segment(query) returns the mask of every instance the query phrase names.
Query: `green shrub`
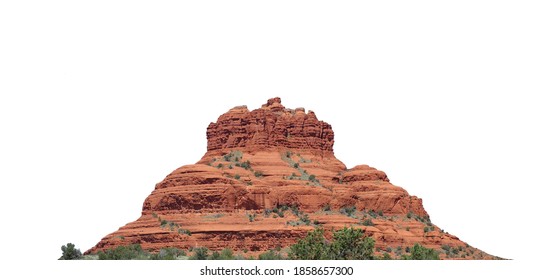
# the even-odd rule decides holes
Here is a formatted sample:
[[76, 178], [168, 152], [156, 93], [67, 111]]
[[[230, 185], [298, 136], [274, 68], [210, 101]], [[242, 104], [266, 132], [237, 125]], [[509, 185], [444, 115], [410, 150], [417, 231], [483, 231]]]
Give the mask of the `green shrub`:
[[268, 251], [263, 253], [258, 256], [258, 259], [261, 260], [280, 260], [284, 259], [282, 255], [272, 250], [270, 250]]
[[300, 239], [297, 243], [292, 245], [290, 248], [289, 259], [307, 260], [317, 260], [328, 259], [328, 241], [323, 237], [324, 230], [321, 228], [317, 228], [313, 231], [309, 232], [305, 238]]
[[410, 219], [412, 218], [413, 213], [412, 212], [408, 212], [407, 214], [407, 218]]
[[178, 233], [181, 234], [185, 234], [189, 236], [191, 236], [191, 231], [187, 229], [178, 229]]
[[234, 176], [234, 180], [235, 179], [239, 180], [241, 177], [239, 174], [235, 174]]
[[228, 248], [224, 248], [220, 253], [220, 259], [223, 260], [231, 260], [235, 259], [234, 255], [232, 250]]
[[371, 210], [367, 213], [373, 218], [377, 218], [377, 213], [373, 210]]
[[142, 259], [140, 260], [150, 259], [150, 255], [149, 252], [143, 251], [140, 244], [133, 244], [126, 246], [119, 246], [113, 249], [108, 249], [104, 251], [100, 251], [98, 254], [100, 260], [129, 260]]
[[439, 255], [437, 251], [436, 250], [424, 247], [417, 243], [412, 247], [412, 249], [407, 248], [407, 252], [411, 252], [410, 255], [404, 255], [403, 254], [402, 259], [407, 260], [437, 260], [439, 259]]
[[364, 233], [361, 229], [347, 228], [346, 227], [333, 233], [333, 241], [330, 246], [330, 259], [339, 260], [360, 260], [373, 259], [374, 240], [368, 237], [364, 237]]
[[299, 208], [296, 204], [295, 204], [291, 206], [291, 210], [292, 212], [295, 216], [299, 216], [300, 213]]
[[396, 249], [396, 254], [402, 254], [402, 246], [398, 246]]
[[441, 247], [445, 252], [447, 255], [448, 255], [451, 248], [450, 245], [444, 244], [446, 245], [442, 245]]
[[255, 213], [251, 214], [252, 213], [248, 213], [247, 216], [250, 222], [253, 222], [255, 220], [256, 216], [256, 215]]
[[366, 219], [362, 221], [361, 224], [365, 226], [373, 226], [374, 224], [371, 219]]
[[182, 256], [186, 256], [186, 252], [182, 250], [177, 248], [169, 247], [171, 248], [164, 248], [160, 249], [159, 253], [151, 255], [150, 259], [155, 260], [175, 260], [179, 257]]
[[286, 224], [289, 225], [293, 226], [297, 226], [303, 224], [299, 221], [287, 221]]
[[331, 206], [329, 204], [325, 204], [322, 208], [322, 211], [327, 211], [325, 212], [330, 211], [331, 211]]
[[263, 173], [259, 171], [255, 171], [254, 174], [254, 176], [258, 178], [263, 177]]
[[63, 245], [61, 248], [62, 252], [62, 256], [57, 260], [77, 260], [82, 258], [82, 254], [80, 250], [80, 249], [75, 248], [75, 245], [71, 243], [67, 243], [67, 245]]
[[320, 227], [308, 233], [306, 237], [300, 240], [295, 244], [290, 247], [289, 259], [312, 260], [330, 259], [333, 260], [352, 260], [373, 259], [372, 255], [373, 253], [374, 241], [368, 237], [363, 237], [363, 233], [361, 229], [348, 228], [344, 228], [333, 233], [333, 241], [331, 242], [325, 239], [323, 234], [324, 230]]
[[209, 257], [208, 253], [208, 249], [205, 247], [199, 247], [197, 248], [193, 249], [194, 253], [190, 259], [193, 260], [205, 260]]
[[345, 207], [340, 209], [340, 213], [346, 215], [350, 217], [353, 217], [355, 215], [356, 211], [356, 206], [352, 206], [348, 207]]
[[310, 220], [307, 214], [305, 214], [300, 217], [300, 221], [307, 225], [310, 225]]
[[220, 253], [216, 251], [214, 252], [209, 256], [206, 258], [209, 260], [220, 260]]
[[381, 260], [390, 260], [392, 259], [389, 253], [385, 252], [382, 257]]

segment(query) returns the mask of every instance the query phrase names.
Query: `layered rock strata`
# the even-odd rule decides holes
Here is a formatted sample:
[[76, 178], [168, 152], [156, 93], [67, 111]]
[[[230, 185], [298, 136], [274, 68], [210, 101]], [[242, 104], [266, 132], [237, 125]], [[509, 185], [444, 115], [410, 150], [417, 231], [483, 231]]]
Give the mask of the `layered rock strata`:
[[365, 165], [348, 168], [333, 155], [334, 133], [330, 124], [317, 119], [315, 114], [302, 108], [288, 109], [283, 106], [280, 98], [272, 98], [260, 108], [251, 111], [245, 106], [234, 107], [207, 127], [207, 152], [199, 162], [176, 169], [157, 185], [144, 202], [141, 217], [105, 237], [86, 253], [92, 253], [121, 245], [139, 243], [143, 248], [155, 251], [165, 247], [189, 248], [203, 246], [213, 250], [227, 248], [255, 255], [270, 249], [287, 247], [318, 226], [331, 230], [351, 226], [357, 227], [376, 240], [377, 255], [385, 251], [396, 257], [404, 253], [406, 248], [418, 243], [439, 250], [442, 258], [485, 259], [493, 257], [469, 245], [432, 224], [420, 198], [409, 195], [405, 189], [392, 184], [384, 172]]

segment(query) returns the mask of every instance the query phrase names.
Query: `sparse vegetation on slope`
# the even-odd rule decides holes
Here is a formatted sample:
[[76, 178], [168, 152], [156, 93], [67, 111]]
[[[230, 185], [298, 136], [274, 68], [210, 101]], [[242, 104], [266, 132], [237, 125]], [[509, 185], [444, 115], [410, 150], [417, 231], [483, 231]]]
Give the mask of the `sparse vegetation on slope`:
[[437, 251], [433, 249], [427, 248], [417, 243], [409, 250], [411, 254], [407, 255], [403, 255], [402, 258], [404, 260], [439, 260], [439, 255]]

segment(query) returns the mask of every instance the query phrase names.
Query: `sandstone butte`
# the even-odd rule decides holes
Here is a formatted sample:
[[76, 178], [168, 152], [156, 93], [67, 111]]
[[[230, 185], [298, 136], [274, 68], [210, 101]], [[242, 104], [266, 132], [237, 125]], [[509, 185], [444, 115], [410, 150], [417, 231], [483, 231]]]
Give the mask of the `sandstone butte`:
[[387, 252], [394, 258], [416, 243], [438, 250], [441, 259], [494, 259], [495, 257], [469, 245], [431, 223], [420, 198], [411, 195], [404, 189], [392, 184], [385, 173], [365, 164], [348, 169], [333, 153], [334, 133], [330, 124], [318, 120], [314, 112], [302, 108], [288, 109], [283, 106], [280, 98], [272, 98], [260, 108], [251, 111], [245, 106], [237, 106], [222, 115], [207, 127], [207, 153], [195, 164], [182, 166], [165, 177], [144, 201], [141, 216], [108, 235], [85, 253], [89, 254], [123, 245], [140, 244], [146, 250], [155, 251], [167, 247], [186, 249], [202, 246], [214, 251], [230, 248], [246, 256], [255, 256], [268, 250], [288, 247], [317, 226], [324, 227], [326, 235], [331, 236], [331, 230], [351, 226], [361, 229], [375, 240], [376, 256]]

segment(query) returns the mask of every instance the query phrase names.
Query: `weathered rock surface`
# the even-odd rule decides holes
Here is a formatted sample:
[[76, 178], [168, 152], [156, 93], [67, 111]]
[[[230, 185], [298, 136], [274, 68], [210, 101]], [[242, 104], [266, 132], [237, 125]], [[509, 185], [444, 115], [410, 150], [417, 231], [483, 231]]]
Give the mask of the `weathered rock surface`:
[[212, 123], [207, 127], [208, 151], [237, 148], [249, 148], [262, 149], [272, 147], [282, 147], [292, 149], [306, 149], [332, 152], [334, 140], [334, 134], [330, 125], [317, 119], [316, 115], [310, 110], [307, 114], [303, 108], [287, 109], [281, 104], [280, 98], [271, 98], [262, 108], [250, 111], [244, 106], [237, 106], [219, 117], [216, 123]]
[[[464, 243], [456, 237], [444, 232], [431, 223], [420, 198], [409, 195], [407, 191], [392, 184], [384, 172], [365, 165], [349, 169], [333, 155], [334, 134], [330, 125], [317, 119], [313, 112], [305, 113], [304, 108], [286, 109], [279, 98], [272, 98], [259, 109], [250, 111], [244, 106], [235, 107], [219, 117], [216, 123], [211, 123], [207, 129], [207, 152], [198, 163], [178, 168], [161, 181], [143, 203], [142, 217], [105, 237], [86, 253], [91, 253], [125, 244], [140, 243], [143, 248], [155, 251], [165, 247], [189, 248], [203, 246], [215, 251], [227, 248], [256, 254], [278, 247], [285, 248], [319, 225], [327, 229], [337, 229], [347, 226], [359, 227], [376, 240], [377, 255], [386, 250], [393, 256], [399, 255], [416, 243], [442, 251], [441, 258], [485, 259], [494, 257]], [[445, 253], [442, 247], [456, 248], [457, 253]]]

